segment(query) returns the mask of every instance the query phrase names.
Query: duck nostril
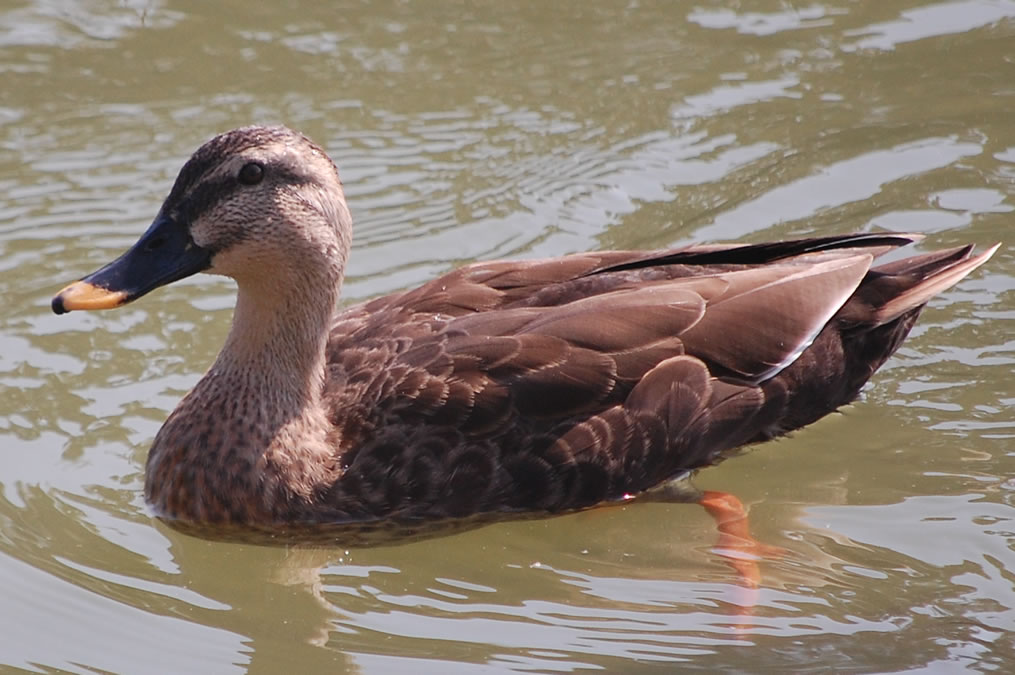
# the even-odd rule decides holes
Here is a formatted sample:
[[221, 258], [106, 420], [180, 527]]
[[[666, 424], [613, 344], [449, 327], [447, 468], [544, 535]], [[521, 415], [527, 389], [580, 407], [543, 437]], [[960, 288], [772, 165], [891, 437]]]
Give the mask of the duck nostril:
[[159, 235], [161, 236], [152, 237], [149, 241], [145, 243], [144, 250], [147, 252], [152, 252], [164, 246], [167, 241], [167, 237]]

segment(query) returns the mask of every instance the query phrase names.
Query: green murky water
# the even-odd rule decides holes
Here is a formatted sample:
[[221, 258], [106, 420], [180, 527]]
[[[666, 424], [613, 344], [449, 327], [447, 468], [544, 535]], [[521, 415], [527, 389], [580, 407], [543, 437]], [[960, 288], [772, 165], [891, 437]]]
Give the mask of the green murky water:
[[[1003, 0], [871, 3], [608, 2], [500, 3], [349, 2], [203, 3], [192, 0], [21, 0], [0, 9], [0, 379], [0, 670], [227, 673], [231, 672], [671, 672], [678, 667], [754, 671], [1011, 670], [1015, 665], [1015, 149], [1015, 2]], [[714, 552], [715, 526], [700, 507], [670, 504], [634, 504], [548, 520], [499, 524], [448, 537], [375, 548], [285, 549], [198, 540], [153, 522], [140, 498], [145, 451], [163, 419], [211, 361], [224, 338], [233, 296], [227, 281], [190, 279], [116, 312], [55, 317], [47, 304], [55, 289], [117, 255], [147, 226], [188, 153], [217, 131], [254, 122], [285, 122], [327, 146], [341, 167], [357, 226], [346, 299], [358, 299], [412, 285], [468, 260], [556, 255], [601, 247], [657, 247], [697, 240], [759, 240], [873, 229], [926, 232], [925, 248], [1008, 241], [987, 267], [931, 303], [910, 340], [867, 389], [863, 401], [799, 434], [699, 474], [698, 486], [732, 492], [749, 505], [755, 535], [786, 553], [762, 563], [763, 585], [750, 611], [734, 571]]]

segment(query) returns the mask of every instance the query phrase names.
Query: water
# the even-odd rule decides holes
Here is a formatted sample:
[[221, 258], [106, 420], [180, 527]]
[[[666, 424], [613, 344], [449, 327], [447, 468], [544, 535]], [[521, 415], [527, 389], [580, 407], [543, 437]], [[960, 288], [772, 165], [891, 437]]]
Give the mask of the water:
[[[0, 335], [0, 669], [140, 672], [574, 672], [672, 672], [676, 667], [755, 671], [1010, 670], [1015, 664], [1015, 386], [1015, 261], [1010, 249], [1015, 201], [1015, 1], [828, 3], [736, 3], [281, 3], [237, 9], [194, 2], [31, 0], [0, 12], [0, 288], [5, 304]], [[146, 228], [188, 153], [217, 131], [253, 122], [290, 124], [322, 143], [339, 163], [357, 224], [346, 301], [400, 289], [471, 260], [555, 255], [597, 248], [657, 247], [704, 239], [746, 241], [880, 229], [926, 233], [923, 249], [1008, 240], [986, 267], [931, 303], [910, 339], [867, 388], [864, 400], [796, 435], [699, 474], [699, 487], [733, 492], [748, 505], [757, 539], [784, 551], [761, 562], [762, 587], [753, 601], [715, 550], [715, 526], [700, 507], [675, 504], [633, 504], [547, 520], [503, 523], [451, 536], [396, 545], [300, 549], [205, 541], [169, 529], [150, 518], [140, 497], [145, 451], [166, 415], [210, 363], [224, 338], [233, 297], [228, 281], [192, 278], [115, 312], [54, 317], [47, 306], [54, 290], [118, 255]]]

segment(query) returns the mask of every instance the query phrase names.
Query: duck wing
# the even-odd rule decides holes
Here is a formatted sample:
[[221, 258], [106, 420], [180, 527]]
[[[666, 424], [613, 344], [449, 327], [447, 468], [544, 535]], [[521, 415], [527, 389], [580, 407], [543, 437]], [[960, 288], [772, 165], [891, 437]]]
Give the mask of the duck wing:
[[855, 235], [762, 245], [691, 247], [659, 252], [607, 252], [540, 261], [480, 263], [459, 269], [416, 289], [368, 302], [339, 314], [329, 347], [330, 374], [327, 393], [345, 468], [342, 490], [356, 504], [372, 504], [373, 513], [405, 512], [415, 515], [460, 515], [503, 508], [555, 510], [580, 507], [644, 490], [680, 473], [712, 463], [739, 445], [776, 436], [824, 415], [851, 400], [869, 376], [898, 345], [925, 299], [984, 261], [963, 248], [870, 269], [875, 257], [917, 237], [893, 235]]

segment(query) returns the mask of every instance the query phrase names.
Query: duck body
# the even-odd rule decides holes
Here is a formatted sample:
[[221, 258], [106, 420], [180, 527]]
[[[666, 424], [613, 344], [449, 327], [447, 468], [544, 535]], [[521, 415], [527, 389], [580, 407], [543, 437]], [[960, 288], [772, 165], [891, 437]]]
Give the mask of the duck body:
[[384, 521], [428, 521], [496, 513], [555, 513], [625, 498], [722, 459], [741, 446], [774, 438], [814, 421], [848, 403], [905, 338], [926, 301], [984, 263], [994, 249], [975, 255], [968, 246], [875, 265], [875, 257], [920, 238], [914, 235], [860, 234], [751, 245], [693, 246], [664, 251], [583, 253], [550, 260], [478, 263], [457, 269], [420, 287], [335, 311], [352, 231], [338, 173], [326, 154], [304, 137], [283, 127], [246, 127], [213, 138], [188, 161], [152, 227], [125, 256], [56, 295], [54, 311], [114, 307], [198, 270], [235, 278], [239, 292], [232, 330], [215, 363], [171, 415], [154, 440], [146, 468], [145, 495], [158, 516], [183, 523], [267, 526]]

